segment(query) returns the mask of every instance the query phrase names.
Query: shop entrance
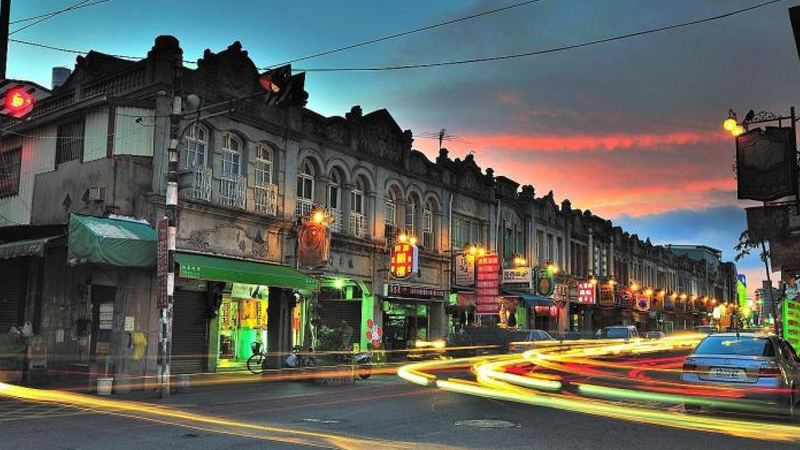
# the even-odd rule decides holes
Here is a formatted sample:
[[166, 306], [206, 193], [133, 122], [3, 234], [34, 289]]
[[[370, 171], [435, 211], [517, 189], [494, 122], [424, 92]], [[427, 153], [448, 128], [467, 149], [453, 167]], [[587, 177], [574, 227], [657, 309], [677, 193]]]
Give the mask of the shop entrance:
[[420, 340], [425, 341], [429, 339], [430, 331], [429, 327], [430, 307], [427, 305], [400, 303], [389, 301], [389, 308], [384, 313], [383, 319], [384, 333], [384, 343], [391, 359], [402, 358], [402, 354], [390, 352], [393, 350], [402, 350], [414, 347], [415, 341]]
[[253, 353], [254, 343], [258, 343], [258, 346], [263, 353], [267, 347], [267, 327], [269, 303], [268, 298], [268, 288], [264, 286], [248, 285], [234, 283], [230, 291], [223, 293], [218, 315], [218, 346], [217, 369], [240, 369], [244, 367], [248, 359]]

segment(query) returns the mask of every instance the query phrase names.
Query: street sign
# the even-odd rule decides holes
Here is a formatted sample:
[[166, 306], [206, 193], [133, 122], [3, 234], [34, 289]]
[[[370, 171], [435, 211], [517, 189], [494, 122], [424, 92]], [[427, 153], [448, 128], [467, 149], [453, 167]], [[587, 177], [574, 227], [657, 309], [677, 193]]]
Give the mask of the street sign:
[[522, 289], [527, 290], [531, 289], [532, 278], [531, 275], [531, 268], [525, 267], [521, 268], [509, 269], [503, 269], [502, 275], [503, 274], [502, 282], [504, 289]]
[[788, 205], [764, 206], [745, 208], [747, 219], [747, 225], [750, 239], [756, 241], [762, 241], [788, 234], [790, 229], [790, 210]]
[[788, 237], [778, 237], [770, 240], [770, 257], [773, 271], [786, 270], [793, 270], [800, 269], [800, 237], [786, 236]]
[[330, 248], [331, 236], [329, 228], [322, 223], [309, 220], [301, 225], [298, 231], [298, 250], [297, 254], [298, 268], [305, 269], [314, 269], [326, 266], [330, 255]]
[[602, 284], [599, 289], [599, 299], [598, 303], [600, 307], [605, 308], [612, 308], [614, 305], [614, 288], [609, 284]]
[[475, 283], [475, 256], [464, 253], [460, 253], [455, 256], [455, 285], [465, 287], [472, 287]]
[[418, 246], [408, 243], [396, 243], [391, 250], [391, 255], [390, 272], [393, 277], [403, 279], [417, 273], [419, 268], [418, 257]]

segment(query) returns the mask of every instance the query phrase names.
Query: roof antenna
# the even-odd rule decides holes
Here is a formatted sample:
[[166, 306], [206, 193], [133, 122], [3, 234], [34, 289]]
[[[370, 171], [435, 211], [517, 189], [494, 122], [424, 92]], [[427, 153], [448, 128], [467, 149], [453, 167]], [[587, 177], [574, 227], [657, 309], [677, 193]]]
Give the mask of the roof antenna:
[[445, 139], [446, 133], [446, 129], [443, 128], [439, 131], [438, 136], [439, 149], [441, 152], [443, 140]]

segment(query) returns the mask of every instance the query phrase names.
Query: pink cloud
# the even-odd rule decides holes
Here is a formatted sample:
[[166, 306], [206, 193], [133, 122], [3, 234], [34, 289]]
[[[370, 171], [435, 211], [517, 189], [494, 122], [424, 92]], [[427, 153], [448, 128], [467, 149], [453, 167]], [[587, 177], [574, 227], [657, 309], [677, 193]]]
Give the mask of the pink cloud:
[[467, 135], [461, 137], [476, 147], [505, 150], [536, 152], [545, 152], [562, 151], [577, 152], [625, 150], [646, 150], [668, 146], [679, 146], [693, 144], [724, 142], [731, 139], [723, 133], [711, 132], [680, 131], [660, 134], [616, 134], [556, 135], [534, 134], [501, 134]]

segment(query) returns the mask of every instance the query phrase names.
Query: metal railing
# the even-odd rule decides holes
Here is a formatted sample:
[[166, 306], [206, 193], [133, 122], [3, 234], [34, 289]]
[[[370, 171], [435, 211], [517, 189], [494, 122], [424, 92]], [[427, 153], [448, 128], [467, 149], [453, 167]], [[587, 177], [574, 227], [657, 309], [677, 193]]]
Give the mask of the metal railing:
[[330, 208], [325, 208], [326, 213], [329, 217], [333, 219], [330, 223], [330, 228], [332, 232], [340, 233], [342, 230], [342, 222], [343, 216], [341, 210], [334, 208]]
[[298, 217], [306, 217], [306, 218], [310, 217], [314, 209], [314, 204], [312, 200], [300, 198], [297, 198], [296, 201], [295, 215]]
[[350, 233], [355, 236], [361, 238], [367, 237], [367, 229], [366, 218], [363, 214], [357, 213], [351, 213], [350, 218]]
[[246, 179], [239, 175], [231, 175], [219, 179], [218, 203], [222, 206], [244, 209], [246, 206]]
[[211, 202], [212, 184], [212, 168], [205, 166], [199, 166], [188, 171], [185, 175], [190, 178], [189, 186], [180, 190], [180, 196], [185, 199], [200, 200], [208, 202]]
[[254, 200], [254, 212], [267, 215], [277, 216], [278, 192], [278, 186], [273, 184], [268, 184], [264, 185], [256, 185], [252, 187]]

